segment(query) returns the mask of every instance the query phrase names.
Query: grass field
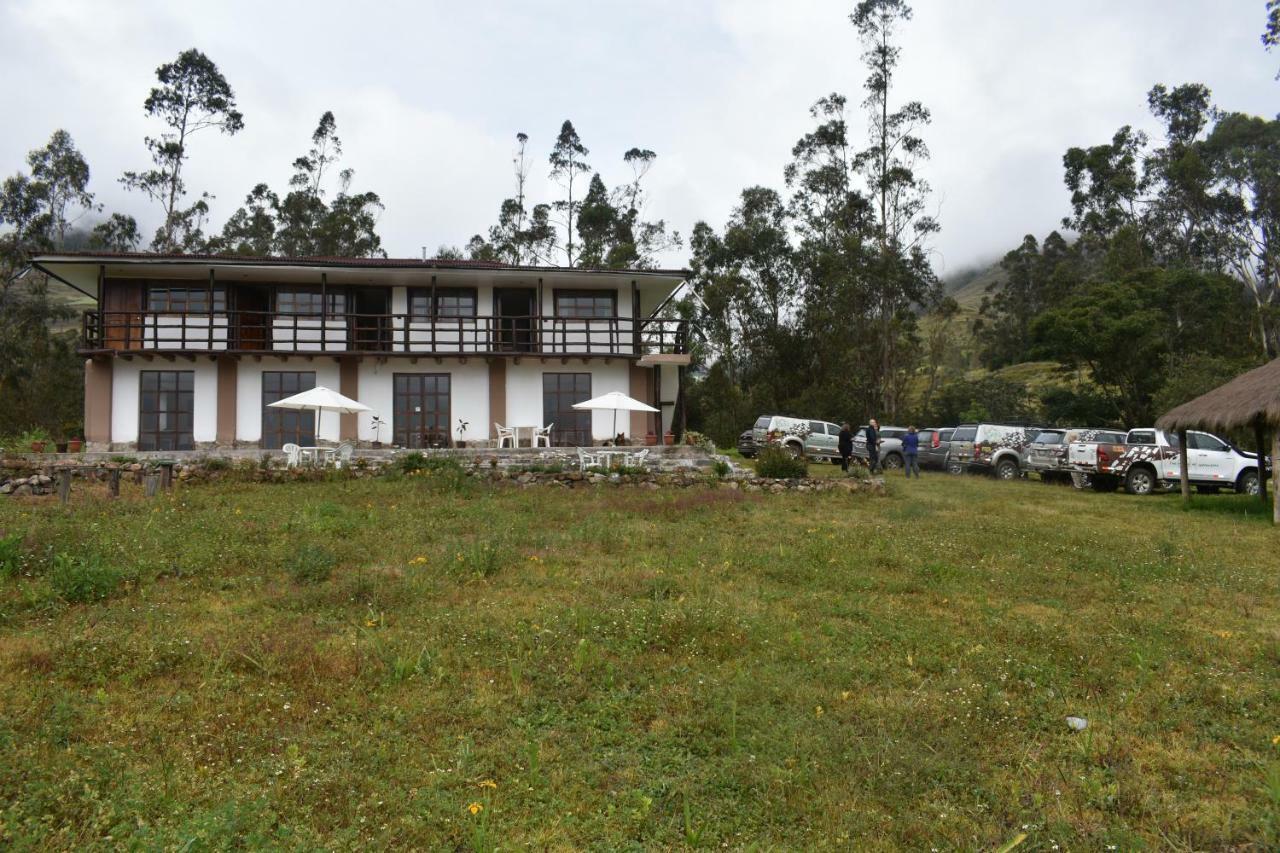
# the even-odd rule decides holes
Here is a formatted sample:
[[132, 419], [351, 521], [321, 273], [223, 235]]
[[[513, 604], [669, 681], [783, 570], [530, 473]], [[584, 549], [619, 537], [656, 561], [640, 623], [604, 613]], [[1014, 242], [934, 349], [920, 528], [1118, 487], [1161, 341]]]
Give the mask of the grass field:
[[[1173, 497], [1135, 498], [936, 474], [919, 481], [891, 480], [888, 496], [494, 489], [438, 473], [419, 477], [270, 486], [229, 484], [186, 488], [154, 500], [0, 502], [0, 529], [22, 537], [0, 583], [0, 848], [226, 848], [230, 847], [487, 849], [818, 848], [994, 849], [1025, 834], [1020, 850], [1276, 848], [1280, 840], [1280, 537], [1248, 499], [1207, 495], [1184, 513]], [[1068, 729], [1068, 714], [1089, 719], [1085, 732]]]

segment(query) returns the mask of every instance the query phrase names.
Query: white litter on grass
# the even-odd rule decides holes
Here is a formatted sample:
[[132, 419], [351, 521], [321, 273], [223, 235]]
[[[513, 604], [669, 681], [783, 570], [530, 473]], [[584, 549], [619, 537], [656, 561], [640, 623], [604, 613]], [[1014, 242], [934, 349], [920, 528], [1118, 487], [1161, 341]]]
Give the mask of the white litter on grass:
[[1088, 725], [1087, 719], [1074, 716], [1067, 716], [1066, 721], [1067, 725], [1074, 731], [1082, 731], [1086, 729]]

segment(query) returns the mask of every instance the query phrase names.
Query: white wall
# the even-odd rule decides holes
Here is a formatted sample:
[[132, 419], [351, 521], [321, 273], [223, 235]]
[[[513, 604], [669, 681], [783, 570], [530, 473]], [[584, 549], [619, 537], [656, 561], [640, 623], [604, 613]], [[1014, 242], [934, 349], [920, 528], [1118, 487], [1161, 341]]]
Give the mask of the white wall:
[[140, 383], [140, 373], [144, 370], [177, 370], [194, 372], [193, 397], [193, 442], [215, 442], [217, 429], [217, 365], [207, 359], [190, 362], [180, 360], [173, 362], [116, 359], [113, 364], [111, 426], [111, 442], [116, 443], [136, 443], [138, 439]]
[[[438, 364], [432, 359], [424, 359], [415, 364], [405, 359], [391, 359], [382, 363], [371, 360], [363, 360], [359, 366], [359, 401], [373, 409], [372, 413], [358, 415], [359, 439], [363, 441], [379, 440], [389, 444], [393, 439], [394, 374], [450, 374], [450, 437], [471, 441], [488, 438], [489, 432], [488, 367], [484, 359], [470, 359], [465, 364], [455, 360], [446, 360]], [[385, 421], [379, 437], [374, 432], [372, 421], [375, 414]], [[460, 436], [457, 429], [459, 419], [469, 422], [468, 429]]]
[[[616, 359], [607, 364], [602, 361], [591, 361], [584, 364], [581, 359], [571, 359], [568, 364], [562, 364], [559, 359], [548, 359], [545, 363], [535, 358], [524, 358], [520, 364], [507, 363], [506, 419], [494, 418], [505, 425], [544, 425], [543, 402], [543, 374], [552, 372], [591, 373], [591, 397], [597, 397], [612, 391], [630, 395], [629, 362]], [[602, 441], [614, 437], [614, 413], [610, 411], [594, 411], [592, 421], [592, 435], [595, 440]], [[628, 432], [630, 420], [628, 412], [618, 412], [617, 421], [617, 432]]]
[[[262, 372], [267, 371], [289, 371], [312, 372], [316, 373], [316, 385], [340, 391], [339, 364], [328, 358], [318, 358], [309, 362], [302, 358], [281, 359], [264, 357], [261, 361], [246, 358], [239, 361], [237, 375], [236, 440], [243, 442], [259, 442], [262, 436]], [[317, 421], [317, 439], [336, 443], [339, 439], [339, 414], [327, 411]]]

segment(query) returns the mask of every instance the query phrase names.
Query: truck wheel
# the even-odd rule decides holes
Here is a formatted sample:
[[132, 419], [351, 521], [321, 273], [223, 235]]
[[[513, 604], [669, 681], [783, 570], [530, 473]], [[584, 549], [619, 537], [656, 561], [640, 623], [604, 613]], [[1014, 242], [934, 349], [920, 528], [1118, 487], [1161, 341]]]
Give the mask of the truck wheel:
[[788, 443], [783, 447], [792, 458], [798, 458], [803, 456], [803, 447], [795, 443]]
[[1257, 470], [1248, 470], [1243, 473], [1237, 482], [1236, 489], [1238, 493], [1256, 496], [1259, 494], [1260, 486], [1259, 476]]
[[882, 468], [894, 470], [901, 469], [904, 464], [903, 458], [899, 455], [895, 453], [890, 453], [885, 456], [882, 461]]
[[1133, 495], [1149, 495], [1155, 490], [1156, 484], [1154, 473], [1151, 469], [1144, 466], [1131, 468], [1126, 477], [1125, 484], [1126, 491]]
[[1007, 458], [1002, 460], [997, 464], [995, 473], [998, 478], [1002, 480], [1011, 480], [1018, 479], [1020, 475], [1019, 465], [1013, 460]]

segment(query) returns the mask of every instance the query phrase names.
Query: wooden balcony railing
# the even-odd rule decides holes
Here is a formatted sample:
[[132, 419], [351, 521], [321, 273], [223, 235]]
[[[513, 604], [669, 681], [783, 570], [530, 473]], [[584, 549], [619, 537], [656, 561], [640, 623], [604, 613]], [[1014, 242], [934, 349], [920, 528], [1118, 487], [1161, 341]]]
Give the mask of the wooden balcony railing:
[[687, 323], [681, 320], [604, 317], [583, 318], [522, 316], [424, 317], [405, 314], [350, 314], [328, 317], [249, 311], [206, 312], [94, 311], [84, 313], [81, 350], [87, 353], [127, 352], [289, 354], [314, 353], [449, 355], [499, 355], [528, 353], [540, 355], [641, 357], [646, 355], [687, 353]]

